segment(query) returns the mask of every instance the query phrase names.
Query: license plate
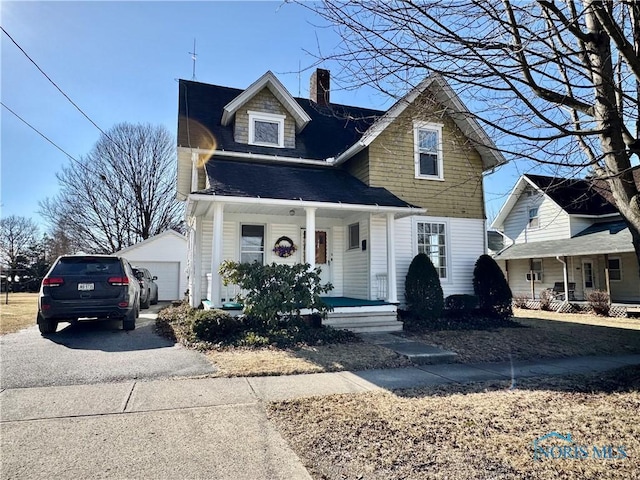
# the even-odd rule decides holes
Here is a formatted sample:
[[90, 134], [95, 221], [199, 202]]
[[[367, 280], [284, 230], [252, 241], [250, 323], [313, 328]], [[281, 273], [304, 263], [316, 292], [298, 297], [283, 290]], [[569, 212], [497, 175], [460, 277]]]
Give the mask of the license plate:
[[78, 290], [81, 291], [90, 291], [94, 290], [94, 283], [79, 283], [78, 286]]

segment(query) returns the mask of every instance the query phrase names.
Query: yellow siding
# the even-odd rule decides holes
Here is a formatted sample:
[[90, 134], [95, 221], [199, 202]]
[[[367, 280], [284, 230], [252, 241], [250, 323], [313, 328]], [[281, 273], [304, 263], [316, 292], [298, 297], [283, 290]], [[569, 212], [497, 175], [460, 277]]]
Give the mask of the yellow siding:
[[[469, 218], [485, 218], [482, 182], [482, 162], [480, 156], [450, 118], [441, 116], [442, 108], [430, 101], [428, 91], [411, 106], [407, 109], [373, 141], [369, 148], [369, 185], [377, 187], [385, 187], [397, 196], [410, 203], [427, 209], [427, 215], [434, 216]], [[443, 124], [443, 153], [444, 181], [415, 178], [413, 120]], [[430, 115], [424, 112], [437, 112]], [[354, 165], [353, 172], [358, 171]]]
[[247, 144], [249, 141], [249, 118], [248, 111], [285, 115], [284, 144], [285, 148], [295, 148], [295, 120], [266, 86], [237, 111], [235, 118], [234, 138], [235, 142]]

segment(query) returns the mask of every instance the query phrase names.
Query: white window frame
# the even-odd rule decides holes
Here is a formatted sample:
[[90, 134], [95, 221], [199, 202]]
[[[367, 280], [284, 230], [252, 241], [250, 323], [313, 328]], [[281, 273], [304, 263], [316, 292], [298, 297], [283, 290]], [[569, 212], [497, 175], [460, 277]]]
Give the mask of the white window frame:
[[[608, 257], [607, 267], [609, 271], [609, 280], [612, 282], [621, 282], [623, 278], [623, 271], [622, 258], [620, 257]], [[613, 261], [617, 260], [618, 262], [619, 268], [617, 269], [612, 269], [619, 271], [620, 278], [616, 279], [611, 278], [611, 272], [612, 270], [610, 266], [610, 263], [613, 259]]]
[[[540, 228], [539, 207], [537, 206], [530, 206], [527, 211], [528, 219], [527, 228], [530, 230], [534, 230]], [[535, 215], [533, 217], [531, 213], [535, 211]]]
[[[360, 223], [356, 222], [348, 225], [348, 242], [347, 249], [351, 250], [360, 249]], [[352, 235], [352, 228], [357, 227], [357, 238], [354, 239]]]
[[[443, 160], [443, 141], [442, 134], [443, 126], [444, 125], [421, 121], [414, 121], [413, 125], [414, 139], [414, 152], [415, 178], [444, 181]], [[437, 133], [438, 137], [437, 156], [437, 175], [425, 175], [420, 172], [420, 159], [419, 136], [419, 132], [422, 130], [433, 131]]]
[[[251, 111], [248, 111], [249, 119], [248, 143], [252, 145], [264, 146], [280, 148], [284, 148], [284, 141], [285, 115]], [[255, 140], [255, 122], [257, 121], [268, 123], [273, 123], [278, 125], [278, 143], [260, 142]]]
[[[440, 274], [439, 268], [444, 268], [445, 277], [440, 277], [440, 282], [449, 282], [451, 279], [451, 269], [452, 267], [450, 259], [450, 254], [451, 250], [450, 245], [450, 232], [449, 223], [437, 218], [426, 218], [424, 219], [417, 219], [414, 223], [414, 232], [413, 239], [414, 237], [415, 254], [421, 253], [420, 250], [420, 245], [418, 241], [418, 225], [419, 223], [434, 225], [444, 225], [444, 245], [442, 245], [445, 249], [444, 259], [446, 263], [444, 267], [440, 267], [434, 264], [439, 274]], [[431, 255], [427, 254], [432, 261], [433, 262]]]
[[[530, 270], [526, 273], [525, 277], [528, 282], [532, 281], [531, 280], [531, 271], [533, 271], [534, 278], [534, 282], [539, 283], [543, 281], [544, 275], [544, 263], [542, 258], [535, 258], [531, 260]], [[535, 263], [539, 263], [540, 267], [539, 269], [535, 269]]]
[[[267, 261], [266, 257], [267, 253], [266, 241], [267, 239], [267, 228], [265, 224], [255, 223], [241, 223], [239, 230], [239, 262], [242, 263], [242, 259], [243, 253], [262, 253], [262, 265], [265, 265]], [[263, 244], [261, 252], [244, 250], [242, 240], [243, 240], [243, 236], [242, 232], [243, 226], [254, 226], [263, 228]]]

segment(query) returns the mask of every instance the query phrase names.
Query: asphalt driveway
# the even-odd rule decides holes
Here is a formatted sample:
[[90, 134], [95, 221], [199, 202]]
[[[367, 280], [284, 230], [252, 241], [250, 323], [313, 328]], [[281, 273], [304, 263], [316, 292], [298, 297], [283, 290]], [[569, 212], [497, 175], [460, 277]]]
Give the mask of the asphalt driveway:
[[134, 331], [122, 331], [120, 322], [82, 323], [73, 326], [65, 323], [61, 323], [56, 334], [46, 337], [40, 335], [37, 326], [0, 337], [0, 385], [1, 389], [119, 382], [129, 380], [145, 380], [210, 374], [216, 370], [201, 353], [188, 350], [154, 333], [155, 313], [163, 306], [160, 304], [142, 312]]

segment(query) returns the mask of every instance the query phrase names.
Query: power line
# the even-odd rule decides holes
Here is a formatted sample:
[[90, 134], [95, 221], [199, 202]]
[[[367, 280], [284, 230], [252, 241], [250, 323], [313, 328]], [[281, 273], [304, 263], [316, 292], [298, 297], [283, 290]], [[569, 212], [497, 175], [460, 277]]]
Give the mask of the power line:
[[27, 121], [18, 114], [4, 103], [0, 101], [0, 105], [10, 112], [17, 118], [47, 141], [65, 155], [71, 160], [84, 169], [88, 172], [94, 174], [102, 176], [96, 172], [95, 172], [90, 169], [80, 161], [67, 152], [65, 150]]
[[[105, 136], [109, 137], [84, 111], [58, 86], [26, 52], [11, 36], [4, 28], [5, 27], [0, 26], [0, 28], [14, 44], [29, 60], [47, 79], [77, 110]], [[109, 140], [113, 141], [112, 139]]]

